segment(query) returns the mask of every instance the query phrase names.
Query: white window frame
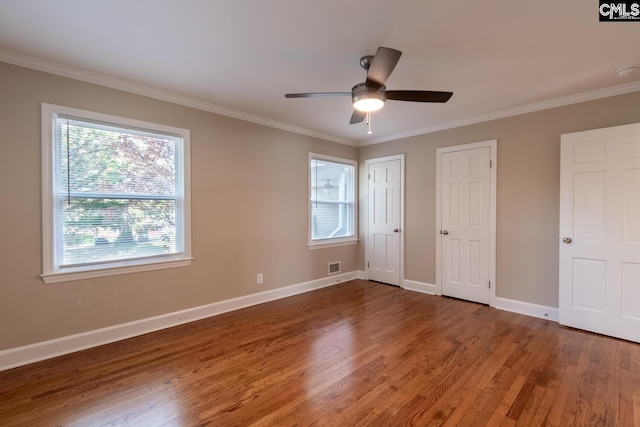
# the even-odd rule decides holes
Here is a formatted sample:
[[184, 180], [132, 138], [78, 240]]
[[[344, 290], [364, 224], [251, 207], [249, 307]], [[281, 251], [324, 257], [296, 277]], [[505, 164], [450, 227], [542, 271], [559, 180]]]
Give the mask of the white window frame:
[[[45, 283], [52, 283], [170, 268], [187, 266], [191, 264], [191, 212], [190, 189], [190, 130], [110, 115], [57, 105], [42, 103], [41, 107], [42, 119], [42, 191], [43, 247], [43, 272], [41, 276]], [[182, 193], [178, 203], [176, 227], [180, 229], [177, 234], [182, 236], [180, 249], [177, 253], [158, 257], [123, 260], [61, 269], [56, 265], [55, 242], [55, 179], [54, 174], [56, 169], [55, 136], [55, 122], [58, 117], [65, 117], [110, 125], [133, 130], [177, 136], [182, 139], [182, 144], [178, 144], [176, 154], [179, 163], [176, 174], [177, 181], [182, 183]]]
[[[309, 153], [307, 166], [308, 172], [308, 201], [308, 247], [310, 250], [331, 247], [350, 245], [354, 245], [358, 243], [358, 216], [357, 203], [358, 195], [358, 162], [354, 160], [342, 158], [316, 153]], [[353, 183], [351, 204], [353, 213], [352, 223], [353, 236], [319, 239], [312, 239], [313, 210], [312, 205], [313, 201], [312, 188], [312, 169], [311, 164], [313, 160], [317, 160], [348, 165], [353, 167]]]

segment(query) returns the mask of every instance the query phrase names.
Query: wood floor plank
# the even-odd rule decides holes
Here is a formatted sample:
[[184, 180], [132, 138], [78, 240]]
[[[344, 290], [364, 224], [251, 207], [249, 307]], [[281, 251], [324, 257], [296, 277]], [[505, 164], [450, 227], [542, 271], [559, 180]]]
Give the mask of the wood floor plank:
[[426, 295], [362, 280], [353, 281], [249, 308], [0, 373], [0, 426], [162, 425], [167, 426], [344, 426], [448, 425], [465, 426], [567, 426], [571, 425], [640, 426], [640, 345], [562, 327], [556, 323], [510, 313], [454, 299]]
[[639, 426], [640, 424], [640, 391], [637, 387], [633, 392], [633, 425], [635, 426]]

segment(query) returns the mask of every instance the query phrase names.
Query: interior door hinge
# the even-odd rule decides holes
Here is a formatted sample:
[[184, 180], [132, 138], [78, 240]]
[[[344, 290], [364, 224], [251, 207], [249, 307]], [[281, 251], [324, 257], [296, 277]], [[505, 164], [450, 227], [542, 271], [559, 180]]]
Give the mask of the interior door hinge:
[[489, 289], [491, 289], [491, 281], [489, 281]]
[[370, 264], [371, 263], [367, 262], [367, 268], [370, 268]]
[[368, 179], [370, 180], [371, 179], [371, 175], [369, 173], [368, 175]]
[[492, 160], [490, 160], [489, 165], [490, 163], [490, 168], [492, 168]]

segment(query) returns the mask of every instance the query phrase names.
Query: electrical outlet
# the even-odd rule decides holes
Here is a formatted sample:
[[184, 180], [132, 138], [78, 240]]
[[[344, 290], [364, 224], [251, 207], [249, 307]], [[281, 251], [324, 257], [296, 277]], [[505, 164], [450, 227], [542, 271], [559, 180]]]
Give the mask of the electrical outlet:
[[263, 273], [258, 273], [257, 276], [257, 283], [259, 284], [263, 283]]

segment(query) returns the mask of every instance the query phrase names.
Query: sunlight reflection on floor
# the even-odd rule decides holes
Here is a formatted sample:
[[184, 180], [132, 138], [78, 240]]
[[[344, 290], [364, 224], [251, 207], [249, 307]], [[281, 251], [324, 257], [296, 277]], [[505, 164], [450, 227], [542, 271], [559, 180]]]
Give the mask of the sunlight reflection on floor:
[[139, 396], [147, 396], [142, 398], [135, 398], [129, 393], [123, 395], [121, 400], [105, 402], [101, 402], [92, 408], [77, 414], [74, 418], [63, 425], [108, 425], [155, 426], [159, 425], [166, 426], [180, 426], [184, 425], [181, 419], [181, 408], [172, 390], [165, 390], [152, 394], [141, 392]]
[[355, 347], [353, 326], [350, 320], [345, 320], [327, 330], [311, 344], [309, 357], [314, 361], [310, 367], [306, 385], [308, 402], [311, 406], [315, 400], [318, 404], [319, 409], [324, 402], [318, 400], [326, 396], [329, 388], [335, 388], [336, 384], [340, 384], [339, 389], [329, 392], [340, 394], [347, 392], [350, 387], [348, 378], [353, 372], [353, 362]]

